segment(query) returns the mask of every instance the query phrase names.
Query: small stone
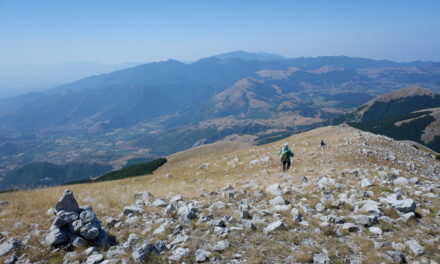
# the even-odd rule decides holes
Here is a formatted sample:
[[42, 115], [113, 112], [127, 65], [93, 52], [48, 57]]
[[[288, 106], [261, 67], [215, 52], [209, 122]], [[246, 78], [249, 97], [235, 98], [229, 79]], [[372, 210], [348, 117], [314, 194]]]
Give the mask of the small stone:
[[185, 256], [189, 254], [190, 250], [191, 249], [180, 247], [173, 251], [171, 255], [168, 259], [171, 260], [175, 261], [179, 261]]
[[406, 261], [405, 257], [401, 252], [397, 251], [390, 250], [385, 253], [390, 257], [391, 257], [392, 261], [394, 261], [396, 263], [406, 263]]
[[55, 214], [55, 209], [54, 208], [50, 208], [46, 211], [46, 215], [49, 216], [51, 216]]
[[100, 263], [104, 258], [105, 257], [101, 254], [95, 254], [91, 255], [87, 258], [86, 263], [87, 264], [93, 264]]
[[248, 220], [252, 219], [252, 217], [249, 212], [248, 210], [243, 210], [241, 213], [241, 217], [242, 219], [246, 219]]
[[266, 192], [274, 196], [278, 196], [282, 195], [282, 191], [280, 185], [278, 184], [273, 184], [271, 185], [266, 188]]
[[210, 223], [214, 226], [225, 228], [226, 226], [225, 222], [222, 220], [211, 220]]
[[369, 179], [367, 178], [363, 178], [365, 179], [361, 180], [360, 185], [360, 187], [365, 188], [370, 186], [374, 183]]
[[88, 223], [81, 227], [80, 231], [81, 237], [82, 235], [85, 239], [92, 240], [98, 237], [100, 231], [100, 227], [97, 222], [91, 222], [93, 223]]
[[164, 241], [158, 241], [155, 245], [156, 248], [159, 253], [160, 253], [167, 250], [168, 249]]
[[101, 264], [113, 264], [124, 263], [119, 261], [121, 260], [115, 259], [107, 259], [103, 261], [102, 260]]
[[409, 184], [409, 180], [407, 178], [403, 177], [399, 177], [394, 180], [393, 181], [394, 184], [397, 185], [405, 185], [405, 186]]
[[313, 256], [313, 263], [316, 264], [330, 264], [330, 260], [327, 254], [328, 253], [322, 252], [321, 253], [315, 254]]
[[285, 187], [283, 190], [283, 195], [288, 195], [292, 194], [292, 187]]
[[153, 254], [157, 254], [157, 250], [154, 244], [148, 243], [146, 242], [139, 247], [133, 250], [132, 256], [135, 262], [138, 263], [142, 263], [147, 259], [149, 255]]
[[342, 224], [346, 222], [345, 218], [342, 216], [336, 216], [334, 219], [334, 223], [338, 224]]
[[285, 200], [280, 196], [276, 196], [276, 197], [270, 200], [269, 199], [269, 203], [273, 206], [281, 204], [285, 204]]
[[425, 251], [424, 247], [419, 244], [415, 239], [408, 240], [410, 241], [405, 242], [405, 245], [409, 247], [412, 252], [416, 255], [419, 255], [424, 253]]
[[58, 228], [53, 228], [45, 238], [46, 243], [52, 246], [57, 246], [65, 243], [69, 241], [69, 239], [65, 232], [61, 230]]
[[325, 206], [321, 203], [317, 203], [315, 207], [316, 211], [321, 212], [325, 210]]
[[77, 202], [74, 197], [73, 192], [69, 190], [65, 190], [63, 195], [57, 204], [56, 203], [55, 210], [57, 212], [61, 211], [72, 212], [78, 212], [80, 208], [79, 207]]
[[169, 203], [171, 204], [169, 204], [165, 207], [164, 212], [163, 210], [164, 215], [172, 215], [175, 211], [176, 213], [176, 208], [172, 205], [174, 204]]
[[56, 216], [53, 222], [53, 225], [57, 227], [61, 227], [72, 224], [74, 221], [78, 219], [78, 214], [75, 212], [70, 212], [60, 211]]
[[144, 210], [141, 207], [137, 206], [125, 206], [123, 210], [123, 214], [124, 216], [128, 216], [130, 214], [135, 214], [142, 215], [144, 214]]
[[229, 241], [225, 240], [222, 240], [218, 242], [212, 247], [212, 250], [219, 252], [221, 252], [229, 248]]
[[379, 208], [379, 203], [375, 201], [371, 200], [367, 200], [365, 201], [364, 201], [362, 206], [360, 207], [359, 211], [362, 212], [378, 214], [382, 213], [381, 212]]
[[265, 228], [264, 228], [263, 232], [266, 234], [268, 234], [276, 230], [282, 230], [286, 228], [286, 225], [281, 221], [276, 221], [270, 224]]
[[323, 189], [324, 188], [328, 187], [329, 186], [334, 186], [336, 184], [335, 180], [332, 179], [327, 177], [323, 177], [318, 181], [317, 185], [318, 183], [319, 188]]
[[152, 205], [156, 207], [166, 207], [167, 204], [165, 200], [161, 199], [156, 199], [153, 203]]
[[293, 220], [296, 222], [301, 222], [302, 220], [302, 216], [298, 209], [296, 208], [292, 208], [291, 213], [293, 217]]
[[170, 199], [170, 203], [175, 203], [183, 200], [182, 196], [179, 194], [176, 195]]
[[403, 200], [395, 200], [390, 203], [392, 207], [404, 213], [415, 212], [416, 207], [416, 203], [411, 199], [405, 199]]
[[368, 227], [373, 225], [377, 223], [377, 217], [375, 216], [359, 215], [355, 215], [351, 217], [354, 221], [357, 224], [362, 225]]
[[169, 223], [170, 222], [166, 221], [165, 222], [161, 224], [158, 228], [153, 231], [153, 235], [156, 235], [165, 233], [169, 225]]
[[378, 227], [369, 227], [369, 228], [368, 230], [372, 233], [378, 235], [380, 235], [384, 232]]
[[139, 192], [134, 195], [135, 200], [141, 199], [146, 202], [151, 201], [155, 198], [154, 195], [153, 195], [147, 191], [142, 191], [144, 192]]
[[82, 219], [81, 221], [80, 219], [75, 221], [70, 225], [69, 226], [70, 231], [74, 232], [75, 233], [79, 233], [81, 229], [81, 228], [84, 224], [83, 225]]
[[87, 244], [87, 243], [82, 237], [74, 235], [76, 236], [72, 239], [70, 239], [71, 243], [72, 246], [77, 248], [81, 247], [85, 247]]
[[419, 184], [420, 182], [419, 178], [417, 177], [412, 177], [414, 178], [410, 178], [409, 182], [412, 184]]
[[280, 205], [275, 205], [272, 209], [273, 212], [279, 212], [288, 211], [291, 207], [290, 203], [289, 205], [282, 205], [278, 204]]
[[223, 209], [227, 206], [226, 205], [223, 201], [216, 201], [218, 202], [214, 202], [210, 207], [211, 211], [213, 209]]
[[90, 223], [94, 221], [97, 221], [98, 219], [96, 215], [91, 207], [87, 207], [83, 209], [80, 214], [79, 217], [82, 221], [85, 224]]
[[88, 247], [85, 251], [84, 249], [84, 254], [85, 256], [89, 256], [94, 254], [98, 254], [99, 252], [98, 248], [93, 246], [92, 247]]
[[196, 262], [204, 262], [208, 260], [210, 255], [211, 255], [211, 252], [205, 250], [199, 249], [198, 248], [195, 252], [195, 258]]
[[411, 213], [406, 213], [402, 215], [402, 218], [406, 220], [405, 221], [415, 220], [416, 218], [416, 216], [414, 212], [409, 212]]
[[17, 249], [23, 246], [22, 242], [20, 241], [16, 238], [11, 238], [11, 239], [1, 244], [0, 245], [0, 257], [1, 257], [7, 254], [12, 251]]
[[257, 230], [256, 226], [252, 223], [253, 222], [249, 220], [245, 220], [243, 223], [244, 227], [249, 230], [255, 231]]

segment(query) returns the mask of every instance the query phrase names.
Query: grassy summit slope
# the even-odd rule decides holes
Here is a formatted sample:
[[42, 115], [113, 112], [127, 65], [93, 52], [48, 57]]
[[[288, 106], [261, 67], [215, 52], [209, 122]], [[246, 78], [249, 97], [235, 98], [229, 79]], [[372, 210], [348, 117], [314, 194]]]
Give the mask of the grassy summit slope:
[[[346, 260], [356, 260], [362, 263], [388, 262], [387, 254], [391, 247], [386, 245], [376, 250], [373, 246], [375, 242], [391, 242], [403, 245], [400, 250], [410, 260], [430, 259], [439, 262], [440, 252], [436, 245], [439, 241], [439, 220], [437, 214], [440, 209], [439, 197], [440, 193], [439, 164], [434, 158], [437, 153], [408, 141], [399, 142], [389, 138], [361, 131], [348, 126], [331, 126], [313, 130], [276, 142], [260, 146], [230, 147], [218, 145], [205, 146], [168, 157], [169, 162], [151, 175], [108, 182], [58, 187], [37, 190], [0, 194], [0, 200], [8, 201], [0, 216], [2, 228], [21, 238], [28, 234], [32, 224], [38, 224], [40, 229], [48, 230], [51, 224], [44, 213], [57, 202], [64, 189], [69, 188], [74, 192], [80, 205], [92, 205], [101, 220], [109, 216], [121, 221], [122, 225], [117, 228], [108, 228], [109, 232], [115, 235], [120, 242], [125, 242], [129, 234], [135, 233], [154, 242], [162, 240], [170, 244], [174, 239], [173, 230], [179, 225], [191, 239], [178, 245], [189, 249], [189, 253], [181, 260], [193, 264], [195, 250], [208, 244], [214, 244], [221, 240], [228, 240], [231, 247], [221, 252], [212, 252], [222, 262], [228, 262], [238, 252], [249, 263], [300, 263], [313, 262], [313, 257], [324, 250], [333, 263], [342, 263]], [[119, 216], [124, 207], [135, 203], [134, 194], [143, 191], [148, 191], [156, 197], [168, 202], [176, 194], [182, 195], [184, 201], [194, 204], [198, 209], [198, 218], [186, 224], [179, 215], [165, 216], [162, 208], [149, 205], [142, 205], [146, 214], [138, 217], [135, 223]], [[381, 199], [395, 193], [412, 200], [417, 204], [416, 218], [405, 222], [403, 214]], [[364, 215], [372, 215], [359, 209], [365, 201], [377, 201], [381, 215], [374, 225], [384, 232], [381, 236], [375, 235], [368, 227], [356, 223]], [[279, 161], [276, 152], [285, 142], [289, 142], [295, 156], [291, 171], [285, 174], [280, 173]], [[214, 227], [208, 222], [198, 221], [199, 217], [211, 214], [216, 220], [228, 215], [234, 218], [226, 225], [230, 229], [224, 237], [213, 234]], [[282, 200], [288, 201], [288, 211], [276, 211], [270, 201], [275, 197], [265, 187], [280, 183]], [[250, 213], [255, 217], [256, 231], [247, 230], [241, 217], [240, 208], [244, 203], [248, 204]], [[43, 253], [51, 251], [36, 239], [32, 243], [34, 251], [25, 252], [33, 260], [46, 259]], [[335, 223], [329, 218], [340, 215], [348, 223], [355, 223], [359, 230], [355, 232], [344, 229], [344, 225]], [[411, 239], [417, 240], [424, 248], [424, 255], [416, 255], [405, 243]], [[276, 220], [283, 221], [285, 229], [272, 232], [268, 235], [262, 231]], [[417, 177], [419, 182], [400, 185], [394, 181], [395, 176], [410, 179]], [[302, 223], [293, 220], [291, 208], [297, 208], [303, 217]], [[153, 232], [168, 219], [170, 223], [163, 234]], [[158, 258], [158, 263], [166, 263], [166, 259], [173, 253], [173, 249]], [[371, 185], [360, 186], [364, 180], [371, 180]], [[326, 144], [325, 148], [318, 145], [322, 139]], [[331, 183], [323, 187], [323, 180]], [[16, 229], [16, 221], [23, 223]], [[126, 257], [131, 259], [131, 250]]]

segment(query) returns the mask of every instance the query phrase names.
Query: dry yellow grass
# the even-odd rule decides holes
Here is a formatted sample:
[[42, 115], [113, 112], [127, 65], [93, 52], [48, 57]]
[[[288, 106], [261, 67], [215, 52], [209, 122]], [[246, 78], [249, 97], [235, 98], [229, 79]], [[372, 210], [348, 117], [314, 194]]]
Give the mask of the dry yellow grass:
[[[1, 208], [0, 219], [1, 229], [22, 236], [29, 231], [29, 224], [36, 223], [46, 228], [51, 224], [45, 214], [47, 210], [55, 205], [65, 189], [72, 189], [80, 205], [92, 205], [98, 217], [107, 216], [117, 216], [122, 211], [123, 207], [134, 203], [134, 193], [142, 191], [148, 191], [157, 197], [162, 197], [170, 193], [179, 193], [185, 198], [192, 198], [199, 197], [202, 192], [216, 191], [228, 185], [239, 187], [248, 182], [255, 182], [264, 186], [282, 181], [277, 153], [281, 145], [288, 141], [295, 155], [291, 171], [287, 173], [293, 177], [293, 182], [299, 184], [302, 177], [306, 176], [311, 180], [315, 180], [321, 176], [332, 175], [337, 178], [341, 175], [341, 171], [361, 167], [373, 171], [378, 166], [396, 167], [384, 159], [378, 159], [370, 155], [355, 154], [349, 151], [344, 151], [344, 144], [348, 141], [367, 141], [359, 137], [359, 131], [352, 128], [339, 126], [321, 128], [293, 136], [282, 141], [260, 146], [249, 146], [244, 143], [233, 143], [229, 142], [204, 146], [170, 156], [168, 163], [151, 175], [115, 181], [56, 187], [0, 194], [0, 200], [7, 200], [10, 204]], [[345, 185], [357, 184], [359, 180], [349, 175], [343, 178]], [[387, 144], [384, 140], [372, 139], [368, 143], [372, 145]], [[320, 140], [324, 140], [327, 146], [323, 148], [319, 147]], [[16, 222], [24, 223], [20, 228], [13, 227]], [[316, 190], [305, 188], [312, 195]], [[299, 256], [299, 258], [310, 259], [309, 255]], [[310, 202], [316, 201], [312, 196]], [[254, 257], [260, 261], [261, 256]], [[424, 164], [416, 164], [423, 168]], [[401, 171], [407, 173], [402, 166]], [[169, 173], [173, 177], [165, 177]], [[259, 159], [268, 160], [258, 162]]]
[[[352, 128], [326, 127], [293, 136], [282, 141], [256, 147], [233, 143], [215, 144], [176, 154], [169, 157], [169, 162], [152, 175], [114, 181], [89, 184], [53, 187], [49, 188], [0, 194], [0, 199], [8, 201], [9, 205], [2, 208], [0, 219], [3, 228], [9, 231], [15, 230], [12, 226], [15, 222], [47, 224], [45, 212], [55, 204], [65, 189], [71, 189], [81, 206], [87, 204], [92, 206], [98, 215], [118, 215], [124, 206], [134, 203], [133, 197], [134, 193], [147, 190], [157, 196], [164, 196], [169, 193], [178, 193], [188, 198], [200, 196], [201, 190], [208, 191], [215, 191], [227, 185], [243, 184], [249, 181], [255, 181], [263, 185], [279, 182], [280, 168], [277, 153], [279, 148], [284, 142], [288, 142], [295, 153], [292, 170], [288, 173], [294, 177], [295, 182], [299, 182], [300, 177], [306, 176], [312, 178], [331, 173], [339, 174], [344, 168], [354, 168], [358, 165], [368, 163], [379, 165], [386, 165], [385, 161], [375, 160], [371, 157], [355, 157], [346, 152], [336, 151], [336, 145], [343, 143], [348, 139], [357, 137], [358, 130]], [[268, 157], [269, 161], [250, 165], [251, 161], [263, 158]], [[321, 139], [325, 141], [327, 145], [324, 149], [318, 146]], [[171, 178], [164, 177], [171, 173]]]

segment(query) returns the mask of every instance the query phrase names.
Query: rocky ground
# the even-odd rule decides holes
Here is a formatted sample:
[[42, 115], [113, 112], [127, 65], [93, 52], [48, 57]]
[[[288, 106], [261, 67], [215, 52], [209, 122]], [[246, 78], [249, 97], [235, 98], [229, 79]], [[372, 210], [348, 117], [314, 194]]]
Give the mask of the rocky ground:
[[[45, 217], [24, 221], [7, 222], [8, 211], [15, 212], [12, 208], [14, 200], [8, 201], [8, 195], [1, 196], [3, 223], [8, 223], [8, 228], [0, 233], [0, 257], [6, 263], [248, 263], [440, 263], [440, 163], [430, 151], [411, 142], [398, 142], [385, 137], [363, 132], [344, 126], [317, 129], [288, 139], [296, 155], [293, 168], [287, 173], [279, 173], [276, 151], [284, 141], [259, 147], [255, 147], [220, 155], [215, 159], [196, 159], [179, 167], [165, 167], [144, 185], [125, 200], [123, 205], [115, 204], [113, 210], [103, 210], [102, 205], [92, 202], [98, 197], [89, 197], [93, 207], [81, 205], [75, 200], [84, 201], [80, 187], [73, 193], [65, 192], [59, 202], [51, 205]], [[169, 188], [159, 188], [156, 182], [166, 182]], [[318, 144], [322, 138], [326, 144], [323, 148]]]

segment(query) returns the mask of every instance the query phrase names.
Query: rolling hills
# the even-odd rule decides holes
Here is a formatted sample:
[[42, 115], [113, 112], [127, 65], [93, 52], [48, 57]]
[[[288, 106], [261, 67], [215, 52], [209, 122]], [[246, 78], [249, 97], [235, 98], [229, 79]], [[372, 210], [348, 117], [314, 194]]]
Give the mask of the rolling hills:
[[30, 94], [2, 100], [0, 104], [0, 151], [3, 155], [0, 161], [0, 179], [13, 169], [34, 162], [46, 162], [60, 164], [76, 162], [85, 162], [106, 164], [116, 169], [123, 167], [128, 160], [139, 159], [152, 159], [203, 144], [207, 144], [226, 139], [240, 140], [259, 144], [319, 126], [341, 114], [349, 112], [360, 105], [383, 93], [412, 85], [418, 85], [440, 92], [439, 73], [439, 64], [432, 62], [414, 62], [402, 63], [341, 56], [291, 59], [269, 54], [257, 54], [242, 52], [233, 52], [207, 58], [188, 64], [173, 60], [145, 64], [111, 73], [93, 76], [54, 88], [46, 92]]

